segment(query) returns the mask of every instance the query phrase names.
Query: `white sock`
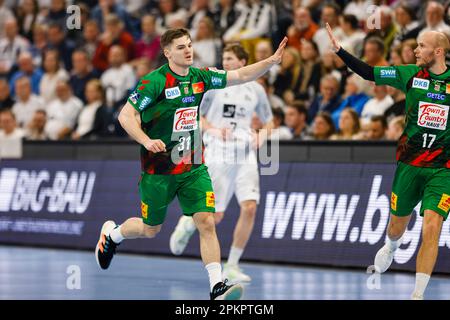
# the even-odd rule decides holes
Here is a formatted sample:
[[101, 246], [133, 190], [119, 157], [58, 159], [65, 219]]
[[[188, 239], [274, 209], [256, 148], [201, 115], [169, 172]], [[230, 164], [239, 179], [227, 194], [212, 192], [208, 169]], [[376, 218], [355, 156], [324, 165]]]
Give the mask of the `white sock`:
[[386, 243], [389, 247], [391, 251], [394, 251], [401, 245], [403, 237], [397, 240], [391, 240], [388, 236], [387, 239]]
[[123, 236], [121, 232], [121, 226], [119, 226], [115, 228], [110, 232], [110, 236], [113, 242], [117, 244], [121, 243], [125, 238]]
[[414, 293], [417, 295], [423, 296], [426, 288], [430, 279], [430, 275], [423, 273], [416, 273], [416, 277], [415, 288]]
[[208, 272], [210, 284], [210, 288], [211, 292], [216, 284], [220, 282], [222, 282], [222, 268], [220, 263], [215, 262], [207, 264], [205, 267]]
[[237, 265], [242, 255], [244, 250], [240, 248], [234, 247], [232, 246], [230, 250], [230, 251], [227, 263], [230, 265]]
[[184, 225], [185, 230], [188, 232], [194, 232], [196, 230], [196, 226], [194, 221], [192, 217], [189, 217], [185, 216], [186, 220], [186, 223]]

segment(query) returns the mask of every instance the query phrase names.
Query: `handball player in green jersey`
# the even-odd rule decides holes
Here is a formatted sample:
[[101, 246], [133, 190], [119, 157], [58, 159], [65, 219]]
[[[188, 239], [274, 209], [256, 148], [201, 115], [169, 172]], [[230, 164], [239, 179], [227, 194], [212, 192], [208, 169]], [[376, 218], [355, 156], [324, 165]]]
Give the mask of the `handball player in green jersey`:
[[416, 283], [411, 298], [415, 300], [422, 300], [437, 258], [439, 241], [442, 225], [448, 216], [450, 207], [450, 126], [448, 125], [450, 100], [450, 69], [445, 62], [446, 55], [450, 48], [449, 40], [444, 33], [433, 31], [425, 32], [418, 37], [418, 46], [414, 51], [417, 60], [415, 65], [372, 67], [348, 53], [341, 47], [333, 35], [330, 27], [326, 25], [335, 53], [354, 71], [367, 80], [375, 81], [377, 85], [389, 85], [406, 93], [406, 127], [398, 142], [397, 155], [397, 167], [392, 188], [390, 211], [390, 220], [387, 231], [387, 242], [377, 253], [375, 259], [375, 267], [378, 272], [385, 272], [392, 263], [396, 249], [401, 245], [403, 235], [409, 223], [412, 212], [421, 200], [420, 214], [423, 218], [422, 239], [416, 262]]
[[231, 71], [204, 68], [200, 69], [192, 67], [194, 54], [190, 35], [186, 29], [170, 29], [161, 36], [161, 46], [168, 63], [143, 77], [120, 112], [119, 121], [128, 134], [141, 145], [141, 163], [142, 171], [139, 183], [139, 190], [141, 202], [141, 217], [130, 218], [118, 226], [114, 221], [104, 222], [95, 254], [97, 262], [102, 269], [108, 268], [118, 245], [125, 239], [144, 238], [153, 238], [160, 230], [165, 218], [168, 206], [176, 196], [178, 199], [184, 215], [192, 217], [199, 232], [201, 256], [210, 279], [210, 298], [216, 300], [232, 300], [241, 298], [243, 288], [240, 284], [230, 285], [222, 277], [220, 248], [216, 233], [214, 220], [215, 202], [211, 180], [203, 160], [203, 147], [200, 131], [200, 113], [198, 109], [204, 95], [208, 90], [219, 89], [252, 81], [263, 75], [274, 65], [280, 63], [288, 38], [283, 39], [275, 53], [270, 57], [260, 62]]

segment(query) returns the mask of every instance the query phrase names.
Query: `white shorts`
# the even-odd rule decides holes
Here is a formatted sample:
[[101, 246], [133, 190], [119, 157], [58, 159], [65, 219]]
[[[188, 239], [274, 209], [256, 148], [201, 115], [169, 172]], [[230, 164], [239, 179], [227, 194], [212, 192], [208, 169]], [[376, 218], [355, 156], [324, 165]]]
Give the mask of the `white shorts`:
[[259, 180], [258, 166], [255, 154], [255, 161], [251, 161], [247, 163], [242, 163], [234, 164], [211, 160], [211, 158], [205, 156], [205, 163], [207, 166], [212, 182], [215, 198], [215, 204], [216, 212], [224, 212], [226, 209], [234, 193], [239, 204], [248, 200], [255, 200], [258, 204], [260, 199]]

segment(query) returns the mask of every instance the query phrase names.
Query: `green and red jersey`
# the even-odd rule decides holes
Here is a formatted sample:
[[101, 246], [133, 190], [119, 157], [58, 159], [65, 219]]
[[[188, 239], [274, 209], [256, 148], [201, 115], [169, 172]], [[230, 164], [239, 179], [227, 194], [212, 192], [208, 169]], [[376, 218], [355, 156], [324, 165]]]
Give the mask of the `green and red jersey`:
[[397, 160], [410, 165], [419, 167], [450, 168], [450, 128], [448, 124], [450, 100], [450, 68], [440, 75], [434, 74], [427, 69], [412, 65], [399, 66], [374, 67], [374, 77], [377, 85], [390, 85], [406, 93], [406, 127], [399, 141], [397, 151]]
[[142, 130], [152, 139], [160, 139], [165, 143], [167, 152], [153, 153], [141, 146], [141, 160], [142, 170], [149, 174], [181, 174], [199, 166], [203, 163], [203, 145], [201, 140], [199, 107], [204, 95], [208, 90], [225, 88], [227, 83], [226, 78], [226, 71], [206, 68], [202, 69], [191, 67], [187, 76], [181, 76], [174, 73], [167, 63], [161, 67], [143, 77], [129, 97], [128, 102], [140, 113], [141, 125]]

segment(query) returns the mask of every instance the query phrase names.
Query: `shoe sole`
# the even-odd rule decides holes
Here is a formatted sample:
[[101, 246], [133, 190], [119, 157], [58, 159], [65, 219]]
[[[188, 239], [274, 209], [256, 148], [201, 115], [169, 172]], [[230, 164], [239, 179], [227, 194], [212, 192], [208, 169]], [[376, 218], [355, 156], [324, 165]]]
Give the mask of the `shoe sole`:
[[235, 285], [227, 291], [222, 297], [222, 300], [240, 300], [241, 296], [242, 298], [243, 291], [243, 287], [240, 285]]
[[[104, 223], [101, 230], [99, 239], [96, 246], [95, 252], [95, 256], [97, 264], [102, 270], [106, 270], [102, 268], [98, 259], [98, 252], [100, 248], [99, 247], [99, 243], [101, 240], [103, 234], [109, 234], [110, 231], [115, 228], [116, 224], [114, 221], [110, 220]], [[108, 226], [111, 224], [112, 224], [112, 228], [110, 229], [108, 233], [106, 233], [110, 227]]]

